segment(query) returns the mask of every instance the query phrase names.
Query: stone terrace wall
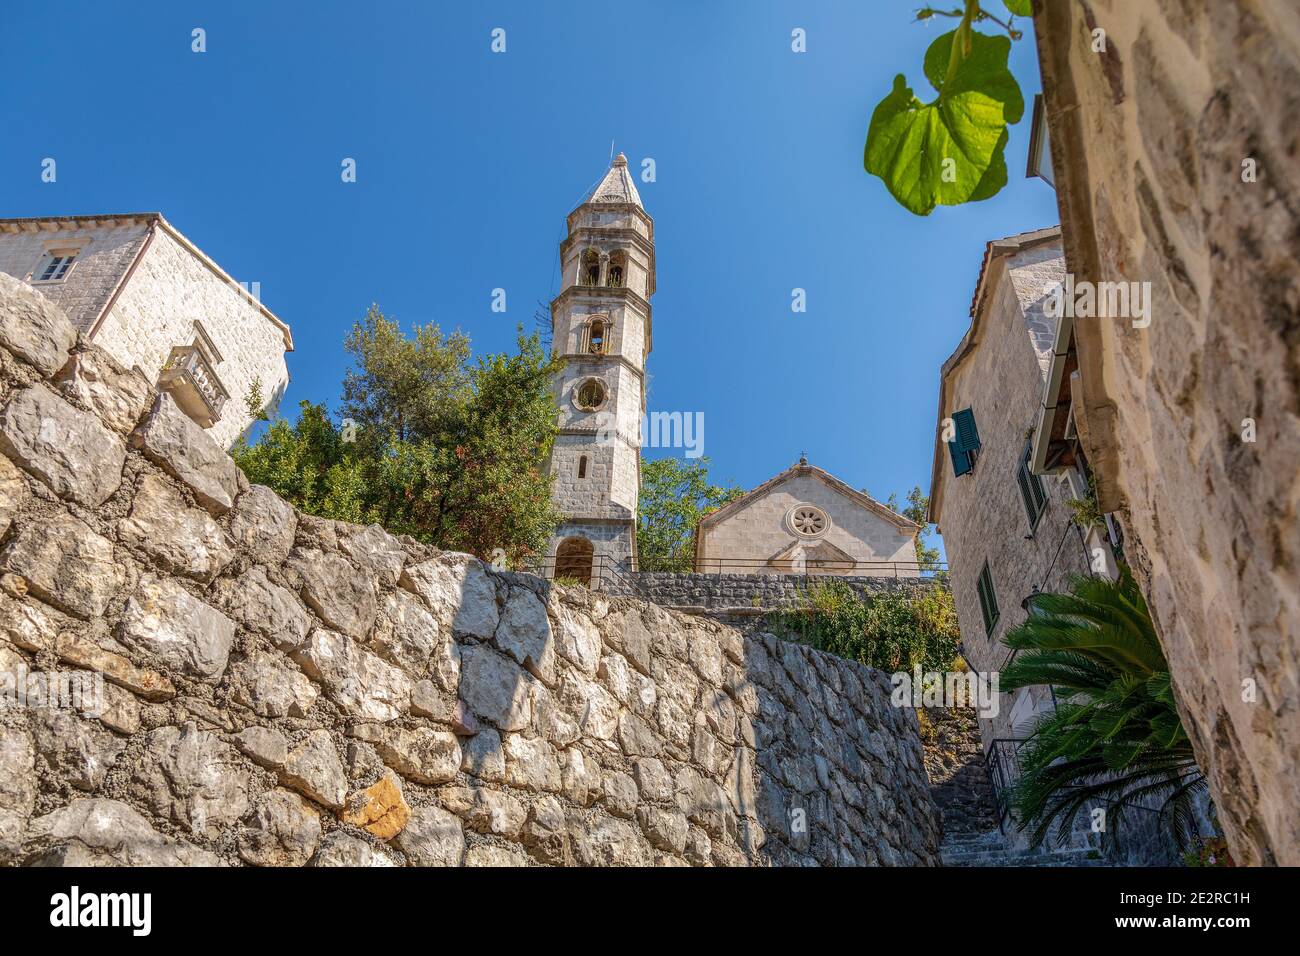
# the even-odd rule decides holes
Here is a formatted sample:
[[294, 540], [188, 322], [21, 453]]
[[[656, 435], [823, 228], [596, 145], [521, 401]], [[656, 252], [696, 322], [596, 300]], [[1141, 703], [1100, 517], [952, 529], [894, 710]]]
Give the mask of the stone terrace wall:
[[[1069, 269], [1078, 281], [1150, 282], [1151, 327], [1137, 330], [1125, 319], [1075, 321], [1081, 380], [1072, 385], [1081, 436], [1097, 473], [1101, 505], [1124, 510], [1125, 551], [1139, 576], [1168, 658], [1183, 720], [1211, 788], [1234, 858], [1241, 864], [1300, 864], [1300, 426], [1300, 123], [1300, 20], [1294, 0], [1198, 3], [1082, 0], [1035, 3], [1035, 24]], [[1106, 53], [1094, 52], [1094, 30], [1105, 30]], [[1253, 441], [1242, 441], [1248, 417], [1258, 429]]]
[[809, 588], [825, 582], [836, 581], [843, 583], [861, 596], [896, 590], [914, 591], [943, 585], [929, 579], [868, 576], [804, 576], [731, 573], [715, 574], [652, 572], [634, 572], [627, 577], [636, 582], [638, 595], [655, 603], [673, 607], [699, 607], [710, 609], [759, 607], [766, 608], [788, 607], [803, 602]]
[[104, 675], [102, 709], [0, 705], [0, 863], [172, 865], [934, 864], [940, 827], [925, 777], [916, 715], [889, 706], [886, 675], [764, 634], [745, 636], [716, 622], [494, 570], [466, 555], [443, 553], [382, 531], [302, 516], [265, 488], [250, 486], [228, 457], [172, 403], [83, 341], [40, 295], [0, 275], [0, 676], [80, 671]]

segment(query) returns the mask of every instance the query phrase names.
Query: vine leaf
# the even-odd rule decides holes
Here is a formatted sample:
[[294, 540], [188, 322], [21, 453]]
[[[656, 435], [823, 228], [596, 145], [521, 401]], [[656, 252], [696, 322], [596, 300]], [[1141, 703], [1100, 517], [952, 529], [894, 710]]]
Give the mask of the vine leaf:
[[1004, 4], [1012, 14], [1018, 16], [1031, 17], [1032, 13], [1031, 0], [1004, 0]]
[[1008, 182], [1004, 151], [1008, 136], [1006, 125], [1020, 121], [1025, 106], [1019, 86], [1008, 67], [1010, 39], [971, 31], [969, 49], [948, 76], [956, 30], [936, 38], [925, 55], [923, 71], [939, 96], [928, 104], [918, 100], [902, 74], [896, 75], [892, 90], [873, 111], [864, 152], [865, 171], [880, 177], [897, 201], [916, 215], [928, 215], [937, 204], [953, 205], [990, 198]]

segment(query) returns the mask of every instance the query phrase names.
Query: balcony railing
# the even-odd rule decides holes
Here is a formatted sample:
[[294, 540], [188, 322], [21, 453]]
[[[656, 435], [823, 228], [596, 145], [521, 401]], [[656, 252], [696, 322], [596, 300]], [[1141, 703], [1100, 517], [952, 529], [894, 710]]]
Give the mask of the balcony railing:
[[177, 403], [189, 417], [205, 428], [211, 427], [219, 420], [229, 395], [200, 349], [195, 346], [174, 346], [159, 376], [159, 387], [170, 392]]

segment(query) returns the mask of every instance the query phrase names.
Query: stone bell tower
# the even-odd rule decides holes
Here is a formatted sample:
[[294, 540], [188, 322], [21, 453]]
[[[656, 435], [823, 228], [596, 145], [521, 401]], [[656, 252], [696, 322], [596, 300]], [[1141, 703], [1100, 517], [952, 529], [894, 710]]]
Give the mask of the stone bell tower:
[[551, 303], [554, 354], [567, 361], [554, 386], [560, 411], [559, 430], [550, 462], [554, 504], [566, 516], [549, 545], [556, 575], [586, 580], [611, 563], [625, 570], [635, 569], [635, 536], [640, 470], [640, 436], [645, 403], [644, 365], [652, 346], [650, 297], [655, 290], [653, 222], [644, 210], [624, 155], [620, 153], [593, 192], [567, 217], [568, 234], [561, 244], [561, 291]]

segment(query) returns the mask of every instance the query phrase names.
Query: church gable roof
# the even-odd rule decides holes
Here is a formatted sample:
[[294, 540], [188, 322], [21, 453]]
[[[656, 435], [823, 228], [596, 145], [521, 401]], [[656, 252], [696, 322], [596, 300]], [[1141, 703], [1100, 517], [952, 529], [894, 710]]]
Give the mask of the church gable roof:
[[920, 530], [919, 525], [868, 495], [853, 488], [824, 470], [801, 461], [702, 519], [697, 526], [697, 533], [717, 523], [738, 513], [791, 479], [800, 476], [816, 478], [833, 490], [895, 525], [901, 533], [914, 534]]

